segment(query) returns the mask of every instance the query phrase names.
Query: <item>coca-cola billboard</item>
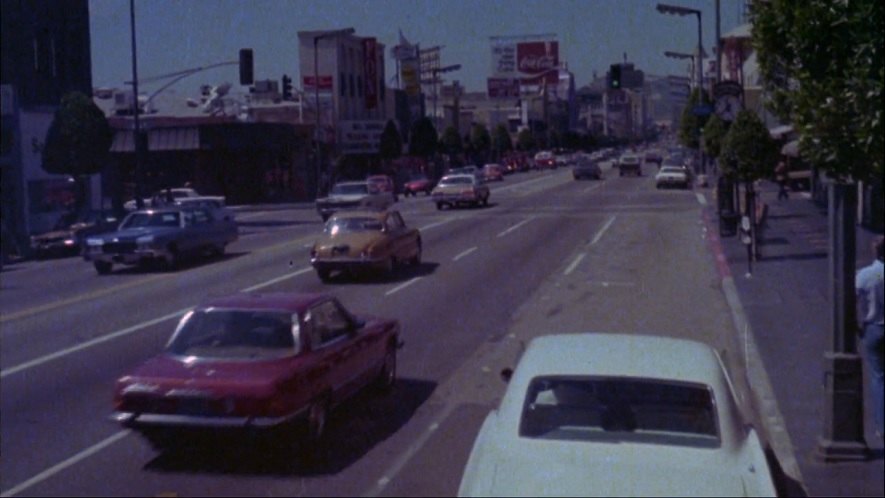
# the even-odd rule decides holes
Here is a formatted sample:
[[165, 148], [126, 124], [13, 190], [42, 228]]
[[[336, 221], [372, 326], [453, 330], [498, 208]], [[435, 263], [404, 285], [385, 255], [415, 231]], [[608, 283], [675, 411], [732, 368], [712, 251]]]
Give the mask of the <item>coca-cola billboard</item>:
[[548, 41], [544, 42], [524, 42], [517, 44], [517, 67], [519, 72], [528, 75], [536, 75], [557, 68], [559, 64], [558, 57], [558, 42], [554, 41]]

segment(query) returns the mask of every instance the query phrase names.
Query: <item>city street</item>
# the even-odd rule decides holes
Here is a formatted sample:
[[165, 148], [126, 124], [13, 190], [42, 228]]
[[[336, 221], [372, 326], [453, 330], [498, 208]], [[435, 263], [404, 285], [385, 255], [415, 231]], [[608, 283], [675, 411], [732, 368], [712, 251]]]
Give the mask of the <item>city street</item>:
[[[397, 206], [407, 224], [420, 228], [424, 250], [422, 265], [401, 269], [394, 278], [336, 279], [323, 285], [309, 265], [309, 247], [323, 226], [312, 205], [237, 209], [241, 235], [222, 258], [191, 263], [174, 272], [116, 267], [113, 275], [101, 276], [80, 258], [24, 262], [3, 269], [0, 307], [0, 377], [3, 391], [0, 433], [0, 492], [4, 496], [140, 496], [161, 494], [237, 496], [278, 495], [455, 495], [472, 442], [486, 413], [494, 408], [505, 386], [497, 373], [514, 364], [524, 344], [534, 336], [563, 332], [598, 331], [683, 337], [707, 342], [723, 354], [746, 410], [751, 411], [745, 379], [745, 340], [735, 330], [702, 215], [709, 198], [692, 190], [655, 190], [653, 165], [645, 164], [643, 177], [620, 177], [606, 166], [603, 181], [573, 181], [569, 168], [512, 175], [492, 186], [489, 207], [438, 211], [428, 197], [401, 198]], [[334, 412], [322, 455], [306, 455], [297, 442], [218, 441], [209, 448], [158, 453], [138, 436], [110, 422], [114, 379], [161, 350], [179, 317], [203, 297], [240, 291], [332, 292], [351, 310], [400, 319], [405, 345], [399, 352], [399, 384], [386, 398], [361, 395]]]

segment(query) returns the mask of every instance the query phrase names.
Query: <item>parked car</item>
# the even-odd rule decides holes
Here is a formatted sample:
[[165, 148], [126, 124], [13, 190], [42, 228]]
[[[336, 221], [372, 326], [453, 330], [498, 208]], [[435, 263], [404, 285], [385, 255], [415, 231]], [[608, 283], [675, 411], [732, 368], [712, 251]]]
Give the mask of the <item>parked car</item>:
[[331, 215], [340, 210], [345, 209], [364, 208], [385, 209], [395, 202], [392, 193], [388, 191], [380, 191], [370, 187], [368, 182], [362, 181], [348, 181], [335, 184], [327, 197], [316, 199], [316, 209], [325, 222]]
[[476, 438], [460, 483], [459, 496], [776, 496], [771, 474], [758, 434], [743, 417], [729, 375], [719, 355], [710, 346], [694, 341], [656, 336], [587, 333], [543, 336], [533, 339], [520, 360], [498, 408], [487, 416]]
[[115, 230], [120, 222], [116, 215], [109, 213], [104, 213], [96, 211], [90, 211], [83, 213], [63, 216], [51, 231], [36, 235], [30, 237], [31, 248], [36, 258], [43, 258], [48, 256], [75, 255], [82, 253], [83, 243], [86, 237]]
[[446, 207], [455, 207], [461, 205], [470, 205], [474, 206], [487, 205], [490, 194], [490, 189], [486, 184], [475, 175], [469, 174], [454, 174], [445, 176], [442, 178], [432, 192], [432, 197], [438, 209], [442, 209]]
[[226, 207], [224, 197], [214, 196], [199, 196], [197, 197], [186, 197], [177, 199], [173, 204], [178, 206], [187, 207], [199, 207], [209, 209], [213, 214], [215, 218], [230, 221], [235, 220], [235, 214]]
[[639, 156], [634, 154], [625, 154], [618, 160], [619, 176], [631, 175], [642, 176], [641, 164], [641, 160]]
[[492, 164], [487, 164], [483, 167], [482, 172], [483, 180], [488, 182], [489, 181], [503, 181], [504, 179], [503, 168], [499, 164], [495, 163], [490, 163]]
[[400, 263], [420, 264], [422, 253], [422, 241], [418, 229], [407, 226], [399, 212], [394, 210], [383, 211], [355, 211], [339, 212], [327, 221], [323, 233], [313, 246], [310, 252], [311, 263], [322, 281], [328, 281], [334, 271], [341, 271], [353, 274], [361, 270], [379, 270], [387, 274], [392, 273]]
[[176, 269], [184, 257], [203, 254], [223, 255], [227, 245], [238, 239], [238, 228], [235, 221], [217, 219], [210, 210], [203, 208], [169, 206], [164, 208], [136, 211], [127, 215], [116, 231], [86, 239], [84, 259], [92, 263], [99, 274], [109, 274], [114, 264], [137, 265], [164, 263], [168, 269]]
[[597, 161], [589, 158], [590, 157], [580, 157], [577, 161], [572, 171], [574, 180], [578, 180], [584, 178], [592, 178], [598, 180], [602, 179], [602, 171]]
[[678, 186], [687, 190], [691, 185], [690, 180], [684, 169], [676, 166], [662, 166], [655, 176], [656, 186], [659, 189], [667, 187], [671, 187]]
[[542, 151], [537, 153], [534, 157], [534, 165], [536, 169], [555, 169], [557, 166], [555, 157], [552, 152], [548, 151]]
[[369, 185], [370, 191], [375, 190], [382, 192], [390, 193], [392, 195], [394, 202], [398, 202], [398, 197], [393, 179], [389, 176], [385, 175], [370, 175], [366, 180]]
[[290, 434], [274, 430], [295, 428], [298, 422], [305, 423], [309, 440], [319, 443], [325, 432], [329, 410], [360, 390], [373, 385], [384, 391], [392, 388], [396, 380], [397, 349], [401, 346], [399, 321], [351, 313], [333, 296], [325, 294], [270, 293], [242, 293], [205, 300], [181, 319], [163, 352], [118, 379], [115, 387], [113, 420], [140, 433], [160, 449], [174, 446], [203, 429], [251, 430], [255, 433]]
[[404, 185], [404, 195], [409, 196], [409, 195], [416, 196], [418, 192], [423, 192], [427, 195], [431, 194], [433, 187], [433, 182], [423, 173], [412, 175], [412, 177]]

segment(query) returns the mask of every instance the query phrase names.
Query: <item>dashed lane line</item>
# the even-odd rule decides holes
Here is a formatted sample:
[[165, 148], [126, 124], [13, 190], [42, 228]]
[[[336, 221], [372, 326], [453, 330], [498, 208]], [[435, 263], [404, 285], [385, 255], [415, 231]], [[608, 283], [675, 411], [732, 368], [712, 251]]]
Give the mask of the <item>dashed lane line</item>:
[[475, 251], [479, 248], [475, 246], [462, 252], [455, 256], [452, 260], [453, 262], [457, 261]]
[[496, 235], [499, 237], [503, 237], [535, 219], [536, 215], [526, 219], [521, 222], [516, 224], [505, 230]]

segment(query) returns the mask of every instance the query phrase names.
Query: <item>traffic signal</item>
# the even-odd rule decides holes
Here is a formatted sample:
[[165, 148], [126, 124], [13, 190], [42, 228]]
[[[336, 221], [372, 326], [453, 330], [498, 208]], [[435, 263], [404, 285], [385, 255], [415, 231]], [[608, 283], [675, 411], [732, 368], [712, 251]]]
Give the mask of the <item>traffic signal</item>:
[[253, 53], [252, 49], [241, 49], [239, 52], [239, 67], [240, 85], [252, 85], [254, 77], [253, 62]]
[[284, 74], [282, 77], [282, 96], [283, 100], [292, 100], [292, 89], [293, 91], [292, 83], [292, 79], [288, 76]]
[[611, 89], [620, 89], [622, 84], [621, 77], [621, 64], [613, 64], [610, 66], [609, 87]]

